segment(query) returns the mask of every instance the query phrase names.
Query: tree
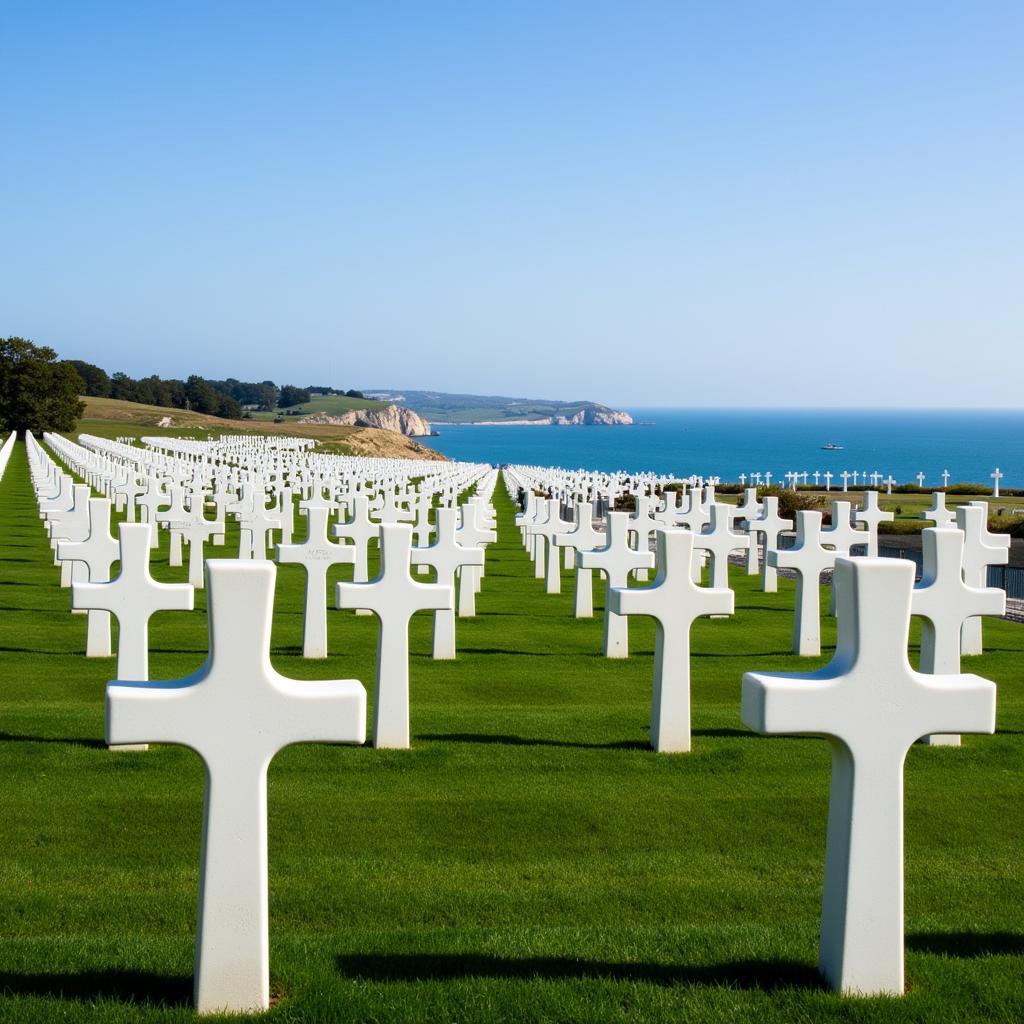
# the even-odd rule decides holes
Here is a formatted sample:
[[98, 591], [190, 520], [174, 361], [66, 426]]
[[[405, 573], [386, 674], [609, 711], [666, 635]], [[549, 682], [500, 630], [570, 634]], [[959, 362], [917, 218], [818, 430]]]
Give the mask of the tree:
[[310, 395], [309, 391], [292, 385], [284, 385], [281, 389], [278, 404], [279, 408], [286, 408], [306, 403], [310, 400]]
[[138, 395], [136, 381], [123, 372], [118, 371], [113, 374], [112, 379], [111, 397], [118, 400], [129, 401], [134, 402], [138, 400]]
[[109, 375], [100, 367], [82, 360], [66, 360], [74, 368], [85, 384], [84, 394], [93, 397], [110, 397], [112, 385]]
[[86, 406], [78, 397], [85, 389], [85, 383], [71, 364], [57, 361], [57, 353], [51, 348], [37, 345], [18, 337], [0, 338], [0, 432], [29, 430], [37, 434], [47, 431], [72, 431]]
[[188, 408], [196, 412], [207, 414], [216, 414], [221, 398], [205, 379], [197, 375], [191, 375], [186, 382], [185, 386]]
[[223, 418], [234, 419], [238, 419], [242, 418], [242, 411], [240, 403], [234, 398], [228, 395], [221, 395], [217, 410], [216, 415]]
[[365, 396], [361, 391], [355, 390], [349, 390], [345, 392], [346, 397], [363, 400]]

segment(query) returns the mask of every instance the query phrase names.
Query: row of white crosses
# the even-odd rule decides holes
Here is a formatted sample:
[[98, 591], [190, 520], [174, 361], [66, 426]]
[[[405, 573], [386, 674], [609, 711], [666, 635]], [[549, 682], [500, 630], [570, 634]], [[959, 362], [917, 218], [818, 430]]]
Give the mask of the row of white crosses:
[[[748, 674], [744, 677], [743, 718], [758, 731], [824, 735], [833, 741], [833, 770], [820, 965], [831, 983], [847, 992], [902, 992], [902, 761], [909, 746], [924, 732], [947, 730], [990, 732], [994, 729], [994, 686], [970, 676], [914, 674], [905, 658], [911, 604], [912, 566], [895, 560], [838, 560], [840, 642], [833, 663], [820, 673], [794, 678]], [[114, 683], [108, 689], [108, 741], [112, 744], [183, 743], [199, 752], [208, 768], [196, 965], [196, 998], [199, 1011], [266, 1009], [269, 1002], [266, 847], [266, 770], [276, 750], [293, 742], [362, 742], [365, 734], [365, 692], [356, 680], [308, 683], [283, 678], [270, 667], [269, 653], [275, 568], [266, 562], [209, 562], [210, 656], [203, 668], [187, 679], [152, 685]], [[679, 623], [702, 596], [691, 580], [693, 534], [671, 529], [658, 530], [659, 575], [652, 588], [617, 590], [612, 597], [620, 614], [654, 614], [658, 623], [662, 663], [658, 686], [675, 700], [685, 690], [673, 668], [683, 659]], [[389, 523], [381, 527], [385, 565], [396, 555], [407, 581], [411, 551], [411, 527]], [[404, 589], [389, 602], [386, 571], [378, 584], [341, 584], [354, 603], [378, 599], [410, 613], [415, 604]], [[225, 745], [223, 722], [236, 721], [242, 710], [250, 728], [234, 729]], [[664, 699], [658, 714], [679, 718], [683, 712]], [[936, 567], [949, 542], [934, 544]], [[892, 690], [900, 695], [893, 715]], [[929, 577], [922, 592], [938, 585]]]
[[[591, 572], [599, 569], [607, 579], [603, 651], [608, 658], [628, 657], [628, 615], [646, 615], [655, 618], [656, 632], [651, 720], [651, 744], [659, 752], [686, 752], [691, 750], [689, 636], [693, 620], [702, 615], [728, 615], [733, 611], [733, 593], [726, 586], [699, 587], [699, 562], [695, 558], [695, 544], [702, 543], [713, 555], [712, 573], [724, 574], [729, 551], [749, 545], [749, 536], [732, 533], [727, 506], [710, 503], [711, 534], [705, 535], [677, 528], [679, 510], [673, 497], [667, 497], [662, 508], [654, 510], [648, 498], [637, 494], [634, 514], [609, 512], [604, 536], [593, 528], [590, 504], [577, 502], [575, 523], [551, 523], [559, 514], [559, 501], [538, 499], [528, 490], [526, 510], [517, 519], [528, 545], [532, 542], [539, 562], [538, 543], [547, 544], [548, 592], [555, 591], [550, 582], [552, 564], [557, 571], [557, 547], [576, 551], [577, 581], [575, 612], [580, 617], [592, 615]], [[628, 589], [629, 576], [656, 566], [659, 572], [650, 587]], [[506, 488], [518, 490], [515, 473], [506, 476]], [[647, 548], [650, 532], [655, 533], [656, 559]], [[631, 535], [637, 538], [637, 547], [631, 545]], [[746, 511], [753, 514], [748, 501]]]
[[[711, 529], [694, 537], [692, 545], [712, 552], [712, 588], [727, 591], [726, 559], [732, 551], [743, 548], [746, 538], [733, 534], [727, 524], [732, 517], [743, 518], [742, 526], [752, 535], [764, 533], [767, 555], [762, 568], [762, 586], [765, 591], [776, 590], [775, 571], [780, 567], [791, 569], [796, 574], [797, 592], [794, 614], [794, 652], [806, 656], [820, 656], [820, 617], [819, 584], [821, 572], [832, 568], [837, 558], [849, 555], [855, 547], [862, 546], [870, 557], [878, 554], [878, 524], [894, 517], [879, 508], [877, 492], [866, 492], [863, 507], [852, 517], [864, 530], [857, 529], [851, 521], [850, 503], [833, 502], [831, 528], [822, 531], [820, 512], [800, 512], [798, 516], [796, 547], [778, 549], [778, 535], [793, 524], [778, 516], [777, 499], [768, 496], [759, 512], [752, 492], [738, 508], [711, 503]], [[642, 553], [629, 547], [625, 513], [610, 513], [605, 546], [598, 548], [600, 535], [590, 525], [589, 505], [577, 504], [577, 518], [583, 519], [589, 547], [582, 547], [577, 574], [577, 613], [589, 614], [590, 572], [600, 567], [609, 576], [609, 589], [624, 587], [630, 573], [643, 566]], [[961, 513], [972, 518], [963, 566], [975, 588], [983, 584], [984, 566], [980, 560], [1005, 558], [1007, 539], [986, 533], [983, 522], [985, 503], [979, 503], [976, 512]], [[516, 520], [527, 536], [543, 537], [554, 532], [556, 545], [572, 543], [572, 524], [563, 524], [553, 531], [539, 509], [546, 508], [549, 519], [556, 514], [557, 502], [534, 499], [532, 492], [527, 492], [526, 510]], [[611, 658], [628, 656], [628, 637], [617, 599], [606, 601], [604, 653]], [[980, 626], [979, 614], [992, 614], [992, 603], [1000, 592], [991, 591], [971, 616], [965, 616], [964, 634]], [[694, 501], [690, 513], [679, 516], [682, 524], [699, 529], [704, 514]], [[650, 511], [647, 498], [637, 498], [637, 510], [629, 522]], [[518, 496], [522, 481], [514, 471], [506, 486]], [[929, 742], [956, 742], [956, 737], [935, 736]], [[928, 666], [926, 640], [924, 662], [926, 671], [936, 671]], [[950, 577], [951, 585], [961, 583], [959, 574]], [[656, 677], [660, 677], [660, 659], [656, 658]], [[835, 613], [835, 588], [831, 594]], [[532, 485], [545, 483], [533, 478]]]
[[[833, 547], [840, 633], [835, 657], [827, 668], [800, 678], [748, 673], [744, 678], [742, 719], [759, 732], [823, 735], [833, 743], [833, 767], [820, 956], [821, 970], [833, 987], [849, 993], [898, 994], [903, 992], [903, 831], [902, 766], [908, 747], [920, 738], [939, 743], [960, 742], [953, 730], [994, 732], [994, 685], [960, 673], [960, 633], [964, 623], [981, 614], [1001, 614], [1006, 606], [1003, 591], [970, 586], [963, 575], [971, 561], [965, 553], [965, 540], [987, 557], [997, 554], [982, 541], [986, 505], [980, 503], [958, 509], [958, 529], [935, 528], [924, 531], [924, 571], [919, 586], [913, 587], [913, 564], [896, 560], [836, 558]], [[653, 614], [656, 618], [655, 690], [652, 737], [658, 749], [689, 750], [689, 705], [686, 636], [694, 615], [711, 613], [718, 594], [722, 609], [731, 609], [731, 592], [694, 587], [688, 572], [692, 535], [665, 529], [658, 532], [659, 575], [654, 587], [613, 590], [608, 598], [615, 613]], [[920, 673], [911, 670], [906, 654], [911, 613], [924, 617]], [[849, 509], [841, 505], [834, 513], [833, 539], [846, 548], [860, 539], [850, 536]], [[821, 541], [820, 514], [799, 513], [798, 531], [810, 550], [812, 533]], [[877, 526], [877, 503], [867, 499], [863, 522]], [[666, 721], [679, 725], [675, 736], [665, 736]], [[668, 644], [676, 645], [671, 659], [664, 657]]]
[[0, 480], [2, 480], [5, 471], [13, 450], [17, 436], [16, 432], [12, 431], [8, 436], [0, 448]]
[[[230, 809], [223, 804], [219, 815], [206, 815], [207, 835], [204, 839], [203, 889], [200, 937], [197, 949], [197, 993], [200, 1009], [243, 1009], [267, 1006], [265, 832], [265, 770], [273, 751], [288, 742], [320, 738], [359, 742], [356, 723], [348, 735], [327, 737], [306, 735], [266, 736], [255, 757], [240, 770], [238, 758], [219, 762], [219, 774], [242, 784], [238, 787], [222, 786], [240, 795], [249, 790], [246, 777], [257, 777], [256, 799], [234, 800]], [[871, 971], [878, 975], [879, 956], [870, 956], [870, 944], [853, 928], [847, 927], [846, 916], [851, 900], [839, 898], [834, 871], [826, 885], [826, 910], [822, 946], [822, 964], [827, 974], [841, 972], [832, 979], [840, 987], [864, 991], [892, 991], [871, 978]], [[217, 680], [215, 650], [228, 650], [240, 659], [242, 650], [250, 655], [254, 650], [248, 625], [251, 616], [239, 620], [245, 624], [237, 629], [233, 642], [216, 642], [217, 613], [211, 610], [211, 657], [204, 675], [182, 682], [191, 685], [205, 684], [210, 695]], [[231, 849], [230, 844], [238, 842], [239, 828], [229, 826], [218, 830], [229, 810], [237, 811], [239, 806], [256, 811], [246, 816], [248, 832], [258, 831], [261, 840], [253, 856], [241, 856], [241, 861], [256, 868], [239, 872], [228, 869], [227, 865], [240, 862], [239, 851]], [[277, 692], [299, 684], [270, 677], [269, 658], [264, 655], [269, 646], [269, 609], [263, 616], [266, 621], [265, 640], [260, 642], [265, 681], [272, 690], [271, 703], [275, 703]], [[228, 954], [229, 944], [239, 942], [238, 930], [217, 927], [226, 920], [233, 923], [241, 919], [250, 925], [241, 938], [250, 955], [243, 965], [250, 970], [240, 970], [239, 961]], [[143, 736], [127, 728], [123, 735], [117, 731], [113, 709], [123, 687], [111, 687], [111, 741], [144, 742]], [[853, 889], [866, 874], [848, 871], [839, 880], [839, 888]], [[858, 806], [851, 792], [848, 833], [853, 834]], [[253, 596], [251, 581], [244, 581], [230, 607], [237, 608], [241, 594]], [[206, 744], [192, 734], [185, 741], [203, 752], [212, 740]], [[670, 537], [692, 540], [686, 534], [659, 533], [659, 547]], [[667, 586], [670, 557], [666, 554], [661, 561], [667, 572], [657, 587]], [[180, 724], [193, 730], [201, 716], [191, 715]], [[831, 811], [830, 820], [843, 821], [842, 807]], [[843, 833], [842, 827], [830, 827], [830, 853], [835, 835]], [[217, 607], [215, 593], [218, 587], [211, 582], [211, 609]], [[322, 727], [319, 714], [310, 718], [311, 729]], [[268, 610], [272, 592], [272, 578], [265, 588]], [[173, 742], [174, 737], [149, 733], [149, 737]], [[166, 725], [166, 716], [161, 706], [158, 730]], [[844, 858], [839, 853], [832, 860], [852, 864], [853, 857]], [[900, 923], [898, 956], [902, 964], [902, 928]], [[854, 616], [844, 613], [840, 620], [844, 627]], [[349, 692], [343, 696], [358, 702], [359, 692]], [[178, 684], [172, 696], [176, 701], [184, 687]], [[837, 917], [844, 918], [835, 928], [828, 925]], [[271, 717], [279, 717], [281, 711], [275, 706]], [[689, 573], [684, 571], [677, 579], [689, 579]], [[209, 768], [213, 756], [204, 753]], [[228, 849], [232, 856], [215, 856]], [[689, 556], [679, 561], [688, 568]], [[852, 762], [848, 772], [852, 789]], [[217, 914], [210, 915], [207, 908], [216, 908]], [[861, 660], [854, 657], [851, 662], [857, 666]], [[211, 579], [215, 572], [216, 562], [211, 567]], [[859, 948], [862, 965], [856, 954]], [[253, 854], [252, 849], [240, 853]], [[891, 963], [883, 969], [891, 971]]]
[[[412, 527], [396, 523], [377, 524], [368, 520], [366, 497], [353, 500], [358, 519], [334, 527], [337, 535], [350, 538], [382, 537], [381, 571], [376, 581], [367, 582], [365, 545], [344, 545], [328, 542], [326, 531], [329, 510], [317, 495], [301, 503], [308, 523], [305, 544], [279, 544], [278, 557], [303, 564], [306, 572], [306, 602], [304, 652], [309, 658], [326, 656], [326, 572], [328, 565], [355, 561], [361, 552], [362, 574], [351, 584], [338, 584], [337, 605], [376, 613], [380, 622], [374, 736], [378, 746], [409, 747], [408, 677], [408, 620], [420, 608], [435, 610], [434, 657], [447, 659], [455, 656], [453, 578], [455, 571], [483, 567], [483, 545], [495, 539], [488, 525], [490, 496], [496, 474], [468, 473], [478, 493], [460, 508], [461, 524], [456, 528], [456, 509], [438, 508], [437, 540], [430, 547], [411, 549]], [[151, 524], [122, 524], [119, 550], [109, 536], [109, 499], [87, 499], [88, 487], [78, 485], [96, 516], [92, 533], [61, 554], [89, 565], [90, 581], [73, 586], [72, 606], [77, 610], [88, 609], [97, 622], [95, 634], [90, 621], [88, 651], [99, 657], [110, 653], [109, 615], [113, 614], [119, 621], [118, 680], [148, 680], [148, 623], [153, 614], [165, 610], [191, 609], [194, 589], [188, 584], [163, 584], [152, 579], [149, 570]], [[460, 614], [471, 614], [479, 577], [462, 573]], [[419, 563], [436, 570], [440, 585], [415, 583], [409, 573], [413, 549]], [[110, 564], [117, 558], [121, 564], [120, 576], [110, 581]], [[172, 497], [171, 516], [181, 514]], [[61, 449], [74, 458], [74, 453], [66, 443]], [[389, 514], [386, 500], [381, 506], [384, 517]]]
[[[194, 996], [199, 1012], [264, 1010], [269, 1007], [269, 957], [266, 810], [266, 774], [271, 758], [281, 747], [298, 742], [363, 743], [365, 738], [366, 698], [362, 685], [354, 680], [309, 683], [286, 679], [273, 670], [269, 657], [275, 570], [270, 563], [208, 561], [210, 657], [192, 678], [159, 684], [111, 684], [108, 689], [108, 743], [117, 746], [136, 746], [153, 742], [182, 743], [199, 752], [207, 768]], [[411, 578], [412, 528], [404, 524], [381, 524], [381, 573], [374, 582], [337, 584], [338, 607], [371, 608], [380, 619], [374, 740], [378, 746], [408, 747], [408, 619], [422, 608], [452, 609], [453, 595], [449, 585], [419, 583]], [[438, 510], [438, 540], [420, 556], [446, 575], [458, 567], [454, 509]], [[307, 508], [310, 550], [326, 550], [327, 509]], [[243, 713], [251, 728], [230, 730], [230, 742], [225, 744], [223, 726]], [[307, 559], [307, 577], [313, 564], [328, 559]]]

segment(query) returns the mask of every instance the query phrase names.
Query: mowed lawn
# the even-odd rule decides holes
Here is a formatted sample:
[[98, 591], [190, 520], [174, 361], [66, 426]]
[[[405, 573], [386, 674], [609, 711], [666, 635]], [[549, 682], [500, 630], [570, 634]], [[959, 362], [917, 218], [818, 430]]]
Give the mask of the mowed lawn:
[[[412, 749], [406, 752], [317, 745], [291, 747], [273, 760], [269, 780], [271, 971], [275, 1021], [922, 1021], [1020, 1021], [1024, 1006], [1024, 626], [998, 620], [985, 625], [987, 652], [966, 667], [999, 683], [998, 735], [966, 738], [962, 749], [914, 747], [906, 763], [906, 902], [908, 995], [901, 999], [841, 999], [820, 985], [816, 968], [830, 757], [824, 740], [757, 737], [739, 721], [740, 680], [745, 669], [807, 671], [824, 662], [789, 656], [794, 585], [765, 596], [735, 566], [736, 616], [697, 624], [692, 633], [694, 752], [658, 756], [647, 748], [654, 634], [650, 622], [633, 620], [629, 661], [601, 658], [601, 619], [573, 620], [570, 572], [563, 574], [563, 595], [545, 596], [512, 524], [513, 507], [498, 486], [499, 542], [491, 547], [476, 619], [458, 621], [458, 661], [430, 660], [430, 615], [417, 616], [412, 625]], [[84, 658], [85, 618], [70, 613], [31, 493], [23, 445], [18, 445], [0, 487], [0, 1021], [190, 1021], [203, 777], [197, 755], [165, 745], [140, 753], [108, 753], [103, 744], [103, 694], [114, 660]], [[301, 659], [302, 569], [280, 568], [272, 655], [278, 670], [300, 678], [360, 678], [373, 698], [376, 619], [330, 611], [330, 659]], [[197, 668], [207, 652], [203, 593], [194, 613], [165, 613], [152, 620], [152, 678], [176, 678]], [[185, 571], [166, 567], [166, 537], [155, 565], [161, 579], [185, 580]]]

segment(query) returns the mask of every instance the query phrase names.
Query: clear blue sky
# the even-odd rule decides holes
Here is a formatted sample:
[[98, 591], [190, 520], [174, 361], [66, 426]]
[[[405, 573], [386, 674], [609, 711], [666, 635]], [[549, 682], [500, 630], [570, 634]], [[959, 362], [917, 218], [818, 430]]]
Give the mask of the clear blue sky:
[[1024, 2], [801, 3], [418, 3], [279, 4], [9, 3], [0, 7], [0, 253], [0, 335], [19, 334], [114, 371], [446, 390], [594, 399], [616, 405], [1020, 405], [1024, 376]]

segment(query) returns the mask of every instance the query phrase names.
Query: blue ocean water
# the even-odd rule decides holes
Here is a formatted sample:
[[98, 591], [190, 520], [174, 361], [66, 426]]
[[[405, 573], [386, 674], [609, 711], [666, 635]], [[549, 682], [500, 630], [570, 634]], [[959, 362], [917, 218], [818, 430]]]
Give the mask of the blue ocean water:
[[[755, 410], [630, 408], [639, 425], [630, 427], [464, 426], [435, 425], [441, 436], [422, 440], [452, 459], [492, 463], [521, 463], [568, 468], [661, 472], [681, 476], [716, 476], [734, 482], [741, 475], [770, 470], [777, 481], [786, 471], [847, 471], [891, 473], [898, 482], [915, 482], [918, 472], [926, 473], [925, 486], [942, 486], [941, 472], [948, 468], [952, 482], [976, 482], [991, 485], [990, 475], [997, 466], [1004, 472], [1002, 487], [1024, 487], [1024, 410], [963, 411], [923, 410]], [[841, 451], [821, 450], [828, 441], [843, 446]]]

